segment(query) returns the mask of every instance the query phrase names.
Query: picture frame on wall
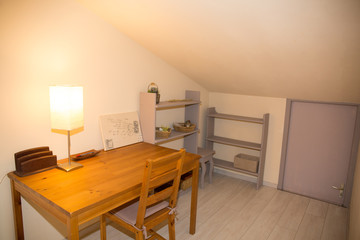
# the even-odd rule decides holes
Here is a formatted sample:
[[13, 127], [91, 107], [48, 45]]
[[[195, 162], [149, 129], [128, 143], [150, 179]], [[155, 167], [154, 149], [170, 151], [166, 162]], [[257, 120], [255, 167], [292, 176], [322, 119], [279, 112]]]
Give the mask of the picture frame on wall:
[[103, 146], [105, 151], [136, 143], [144, 141], [143, 140], [139, 118], [137, 112], [128, 112], [126, 113], [122, 113], [103, 115], [99, 117], [99, 120], [102, 137]]

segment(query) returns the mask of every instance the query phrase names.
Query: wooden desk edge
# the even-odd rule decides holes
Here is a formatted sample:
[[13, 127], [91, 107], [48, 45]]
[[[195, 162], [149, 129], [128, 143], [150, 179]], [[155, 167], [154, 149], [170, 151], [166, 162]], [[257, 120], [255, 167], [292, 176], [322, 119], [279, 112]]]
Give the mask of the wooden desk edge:
[[[25, 199], [29, 202], [33, 203], [43, 208], [47, 211], [49, 212], [62, 222], [66, 224], [66, 218], [69, 214], [63, 209], [32, 189], [29, 188], [18, 179], [14, 172], [7, 173], [9, 178], [12, 186], [12, 190], [14, 190], [13, 195], [17, 192]], [[19, 206], [20, 208], [21, 206], [21, 200], [20, 198]]]

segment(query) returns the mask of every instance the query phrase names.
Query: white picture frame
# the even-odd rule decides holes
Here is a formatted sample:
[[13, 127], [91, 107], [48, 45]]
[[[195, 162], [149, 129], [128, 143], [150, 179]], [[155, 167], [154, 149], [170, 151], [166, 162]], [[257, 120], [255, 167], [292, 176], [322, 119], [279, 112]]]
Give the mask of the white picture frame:
[[104, 152], [105, 151], [136, 143], [144, 141], [143, 140], [139, 118], [137, 112], [128, 112], [126, 113], [122, 113], [103, 115], [99, 117], [99, 122], [102, 136], [102, 140], [104, 148]]

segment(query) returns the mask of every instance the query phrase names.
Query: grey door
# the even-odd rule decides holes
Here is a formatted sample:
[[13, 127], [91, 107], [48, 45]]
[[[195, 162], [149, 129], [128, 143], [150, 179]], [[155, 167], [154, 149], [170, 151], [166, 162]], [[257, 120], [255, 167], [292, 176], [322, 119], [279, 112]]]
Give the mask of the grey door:
[[344, 204], [344, 199], [345, 193], [335, 187], [347, 189], [349, 169], [352, 166], [351, 159], [353, 152], [355, 131], [358, 106], [354, 105], [333, 104], [292, 101], [288, 128], [287, 145], [285, 156], [285, 162], [282, 167], [283, 172], [282, 189], [288, 191], [311, 197], [340, 205]]

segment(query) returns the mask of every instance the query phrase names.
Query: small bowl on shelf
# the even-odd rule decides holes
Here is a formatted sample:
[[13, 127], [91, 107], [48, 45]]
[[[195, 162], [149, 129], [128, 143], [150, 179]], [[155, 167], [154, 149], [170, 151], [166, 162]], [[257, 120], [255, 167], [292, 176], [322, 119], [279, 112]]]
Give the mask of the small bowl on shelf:
[[196, 126], [196, 124], [190, 123], [174, 123], [173, 126], [175, 131], [180, 132], [190, 132], [195, 130]]
[[168, 138], [170, 136], [171, 132], [171, 128], [165, 128], [157, 127], [155, 128], [156, 132], [156, 138]]

